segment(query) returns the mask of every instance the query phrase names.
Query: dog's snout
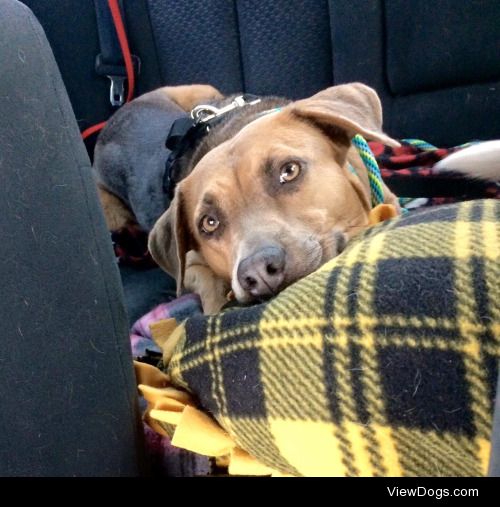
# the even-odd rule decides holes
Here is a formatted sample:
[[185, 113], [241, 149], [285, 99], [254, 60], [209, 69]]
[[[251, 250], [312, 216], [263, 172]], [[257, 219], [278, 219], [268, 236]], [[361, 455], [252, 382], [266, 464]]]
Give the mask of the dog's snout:
[[283, 248], [274, 246], [267, 246], [255, 252], [241, 261], [238, 267], [237, 273], [238, 281], [243, 289], [255, 297], [265, 297], [270, 296], [278, 292], [284, 280], [285, 274], [286, 255]]

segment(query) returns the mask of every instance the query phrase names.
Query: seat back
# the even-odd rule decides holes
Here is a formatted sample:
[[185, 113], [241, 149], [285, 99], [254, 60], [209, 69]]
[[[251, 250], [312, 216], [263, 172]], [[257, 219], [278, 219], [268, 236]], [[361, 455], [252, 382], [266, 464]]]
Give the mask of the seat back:
[[[347, 0], [135, 0], [125, 3], [126, 22], [133, 52], [140, 56], [143, 64], [137, 93], [143, 93], [163, 84], [210, 83], [227, 93], [242, 91], [299, 98], [308, 96], [330, 85], [352, 81], [361, 81], [374, 87], [382, 98], [385, 116], [385, 129], [395, 137], [419, 137], [439, 146], [451, 146], [473, 139], [500, 138], [500, 27], [500, 3], [495, 0], [479, 0], [468, 2], [414, 0], [367, 0], [361, 3]], [[109, 82], [94, 73], [94, 61], [99, 49], [93, 1], [65, 0], [55, 10], [53, 0], [25, 0], [41, 21], [51, 42], [78, 119], [82, 128], [107, 118], [112, 112], [108, 99]]]
[[143, 472], [140, 416], [123, 297], [114, 255], [98, 200], [89, 162], [57, 67], [42, 29], [30, 11], [16, 0], [0, 0], [0, 215], [2, 232], [0, 274], [2, 285], [0, 312], [2, 350], [0, 364], [1, 403], [0, 418], [0, 476], [137, 476]]

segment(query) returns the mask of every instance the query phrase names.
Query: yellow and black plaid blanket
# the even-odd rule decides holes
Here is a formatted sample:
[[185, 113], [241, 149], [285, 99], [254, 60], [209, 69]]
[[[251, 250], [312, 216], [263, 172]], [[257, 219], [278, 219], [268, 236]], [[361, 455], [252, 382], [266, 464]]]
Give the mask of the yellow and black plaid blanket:
[[203, 410], [213, 416], [241, 448], [272, 469], [294, 475], [369, 476], [480, 476], [486, 473], [500, 343], [500, 201], [484, 200], [432, 208], [378, 225], [356, 240], [339, 256], [268, 303], [248, 308], [231, 309], [213, 317], [190, 317], [167, 369], [172, 382], [195, 394]]

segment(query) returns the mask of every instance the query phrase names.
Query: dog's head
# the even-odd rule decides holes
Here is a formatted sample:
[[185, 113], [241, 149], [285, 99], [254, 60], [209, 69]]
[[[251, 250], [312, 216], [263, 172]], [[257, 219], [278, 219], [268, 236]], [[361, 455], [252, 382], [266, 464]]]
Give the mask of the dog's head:
[[177, 278], [178, 288], [182, 287], [186, 252], [192, 249], [200, 252], [214, 273], [229, 282], [237, 299], [244, 302], [266, 298], [315, 270], [342, 250], [348, 238], [367, 225], [370, 208], [370, 192], [366, 173], [355, 174], [349, 169], [348, 158], [353, 157], [350, 140], [356, 134], [394, 146], [399, 144], [383, 133], [381, 104], [375, 92], [365, 85], [356, 83], [333, 87], [258, 118], [204, 156], [189, 175], [179, 185], [170, 207], [157, 222], [150, 235], [150, 251], [160, 266]]

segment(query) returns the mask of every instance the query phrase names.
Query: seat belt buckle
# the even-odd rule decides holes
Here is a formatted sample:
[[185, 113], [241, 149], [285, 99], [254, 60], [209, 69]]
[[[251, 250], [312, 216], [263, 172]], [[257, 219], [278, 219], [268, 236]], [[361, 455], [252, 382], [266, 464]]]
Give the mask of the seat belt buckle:
[[125, 100], [125, 85], [126, 76], [108, 75], [106, 76], [111, 80], [110, 87], [110, 102], [112, 106], [116, 107], [120, 107], [124, 104]]
[[[98, 75], [107, 77], [111, 81], [110, 86], [110, 102], [113, 107], [121, 107], [125, 102], [125, 81], [127, 78], [126, 68], [124, 64], [120, 62], [109, 63], [105, 62], [102, 54], [97, 54], [95, 62], [95, 70]], [[131, 55], [135, 75], [139, 76], [141, 69], [141, 61], [136, 55]]]

